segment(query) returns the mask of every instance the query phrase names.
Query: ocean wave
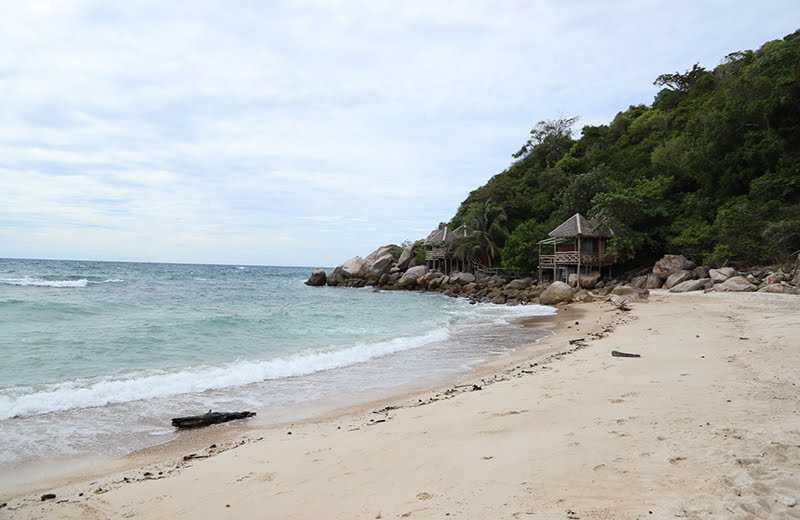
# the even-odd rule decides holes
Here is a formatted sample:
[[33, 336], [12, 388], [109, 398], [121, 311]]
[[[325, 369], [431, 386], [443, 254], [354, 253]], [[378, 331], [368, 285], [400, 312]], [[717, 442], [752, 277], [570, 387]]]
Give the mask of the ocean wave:
[[73, 381], [50, 385], [35, 390], [30, 387], [18, 387], [0, 391], [0, 420], [16, 417], [37, 415], [52, 412], [165, 397], [250, 384], [264, 381], [309, 375], [315, 373], [359, 364], [381, 356], [421, 347], [433, 342], [445, 340], [448, 336], [448, 330], [439, 329], [420, 336], [398, 338], [380, 342], [356, 344], [345, 348], [329, 347], [323, 350], [301, 352], [286, 357], [260, 361], [241, 361], [219, 366], [203, 366], [187, 368], [177, 372], [155, 372], [134, 374], [127, 378], [106, 378], [90, 381]]
[[89, 280], [85, 278], [74, 280], [48, 280], [37, 278], [25, 277], [23, 278], [10, 278], [0, 279], [0, 283], [9, 285], [28, 286], [67, 288], [80, 288], [87, 287], [89, 283]]

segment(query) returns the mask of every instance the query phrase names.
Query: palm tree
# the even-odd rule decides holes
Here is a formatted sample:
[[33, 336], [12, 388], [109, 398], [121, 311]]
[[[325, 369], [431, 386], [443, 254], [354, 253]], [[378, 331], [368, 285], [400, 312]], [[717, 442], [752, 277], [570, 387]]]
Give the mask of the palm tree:
[[485, 258], [490, 269], [493, 264], [493, 260], [500, 260], [502, 247], [509, 234], [506, 227], [507, 217], [502, 207], [488, 200], [473, 207], [469, 214], [467, 225], [469, 232], [466, 236], [455, 241], [455, 254], [464, 255], [469, 263], [477, 258]]

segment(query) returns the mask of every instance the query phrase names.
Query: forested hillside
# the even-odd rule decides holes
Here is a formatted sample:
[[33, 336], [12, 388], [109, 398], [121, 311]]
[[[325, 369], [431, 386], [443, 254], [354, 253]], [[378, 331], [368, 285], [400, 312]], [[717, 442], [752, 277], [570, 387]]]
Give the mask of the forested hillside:
[[494, 234], [496, 257], [504, 266], [532, 273], [536, 267], [537, 241], [576, 211], [610, 221], [617, 234], [613, 247], [632, 264], [647, 264], [666, 252], [682, 254], [696, 262], [758, 264], [783, 262], [800, 249], [800, 30], [781, 40], [770, 41], [756, 51], [732, 52], [712, 71], [697, 65], [683, 73], [662, 74], [653, 82], [662, 88], [650, 105], [631, 106], [606, 125], [583, 127], [579, 139], [572, 134], [578, 118], [539, 122], [508, 168], [468, 195], [451, 222], [453, 229], [464, 222], [473, 227], [489, 227], [495, 219], [508, 231]]

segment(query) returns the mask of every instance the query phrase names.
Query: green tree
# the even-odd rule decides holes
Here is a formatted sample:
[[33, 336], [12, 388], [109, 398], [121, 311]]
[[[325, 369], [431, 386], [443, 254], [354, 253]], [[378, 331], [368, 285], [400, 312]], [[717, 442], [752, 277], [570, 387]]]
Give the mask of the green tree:
[[474, 206], [468, 216], [467, 227], [469, 231], [468, 236], [458, 239], [454, 242], [456, 255], [464, 254], [469, 262], [478, 259], [486, 259], [490, 269], [501, 257], [501, 252], [509, 233], [506, 226], [507, 218], [504, 210], [501, 206], [488, 202], [481, 204]]

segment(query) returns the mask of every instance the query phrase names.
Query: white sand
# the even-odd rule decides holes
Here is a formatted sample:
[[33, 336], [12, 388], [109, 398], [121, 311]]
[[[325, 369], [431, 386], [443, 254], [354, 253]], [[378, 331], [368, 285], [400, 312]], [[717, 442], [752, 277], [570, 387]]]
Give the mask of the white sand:
[[[609, 303], [573, 304], [559, 311], [561, 323], [558, 335], [545, 341], [562, 351], [576, 349], [567, 340], [585, 338], [585, 347], [534, 366], [519, 355], [467, 381], [483, 386], [481, 391], [460, 391], [446, 400], [442, 389], [392, 402], [400, 408], [378, 413], [389, 401], [300, 424], [247, 431], [238, 439], [219, 441], [216, 449], [195, 451], [199, 456], [222, 451], [208, 458], [185, 461], [173, 450], [146, 452], [89, 473], [0, 492], [0, 518], [259, 518], [304, 519], [442, 518], [608, 519], [681, 518], [800, 518], [800, 505], [789, 506], [800, 494], [800, 297], [762, 294], [671, 294], [654, 290], [649, 304], [635, 304], [631, 312], [616, 311]], [[225, 430], [211, 428], [203, 434], [206, 448]], [[642, 358], [612, 358], [611, 350], [640, 353]], [[413, 405], [438, 395], [440, 400], [424, 406]], [[52, 492], [57, 498], [42, 502], [40, 495]], [[597, 340], [590, 334], [614, 328]], [[492, 385], [481, 380], [500, 379]]]

